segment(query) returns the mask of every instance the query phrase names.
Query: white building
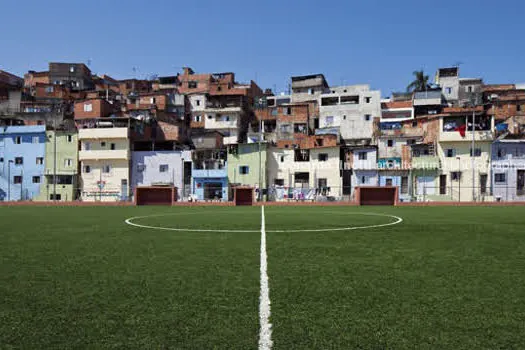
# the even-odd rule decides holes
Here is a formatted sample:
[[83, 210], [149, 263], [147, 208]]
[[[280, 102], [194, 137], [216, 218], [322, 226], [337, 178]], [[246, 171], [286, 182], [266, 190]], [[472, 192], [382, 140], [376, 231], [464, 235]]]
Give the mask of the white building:
[[329, 196], [338, 197], [342, 197], [342, 179], [340, 175], [340, 147], [326, 147], [324, 148], [302, 149], [284, 149], [270, 148], [267, 157], [268, 175], [269, 187], [283, 188], [291, 191], [295, 190], [302, 191], [305, 197], [319, 194]]
[[376, 90], [370, 90], [369, 85], [352, 85], [348, 86], [331, 87], [328, 93], [321, 94], [318, 99], [320, 116], [319, 123], [319, 128], [326, 128], [339, 127], [341, 136], [343, 140], [371, 139], [373, 135], [373, 119], [381, 116], [381, 108], [380, 91]]
[[191, 151], [140, 151], [136, 152], [132, 152], [132, 191], [138, 186], [168, 185], [177, 187], [178, 191], [178, 198], [182, 199], [190, 195], [191, 187]]
[[129, 130], [127, 127], [116, 127], [112, 128], [102, 128], [80, 129], [78, 136], [81, 147], [79, 154], [79, 160], [81, 163], [81, 187], [82, 185], [81, 198], [84, 201], [109, 201], [128, 200], [130, 193], [129, 187], [130, 179], [130, 171], [129, 167], [130, 157]]

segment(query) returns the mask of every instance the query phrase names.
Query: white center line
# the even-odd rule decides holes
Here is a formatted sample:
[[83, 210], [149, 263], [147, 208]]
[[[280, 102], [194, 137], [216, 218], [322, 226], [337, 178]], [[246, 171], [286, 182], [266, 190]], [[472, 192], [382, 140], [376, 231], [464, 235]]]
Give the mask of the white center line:
[[264, 206], [261, 206], [261, 236], [260, 259], [260, 294], [259, 317], [260, 324], [259, 343], [259, 350], [270, 350], [272, 346], [271, 333], [271, 323], [269, 322], [270, 314], [270, 307], [269, 286], [267, 270], [266, 236]]

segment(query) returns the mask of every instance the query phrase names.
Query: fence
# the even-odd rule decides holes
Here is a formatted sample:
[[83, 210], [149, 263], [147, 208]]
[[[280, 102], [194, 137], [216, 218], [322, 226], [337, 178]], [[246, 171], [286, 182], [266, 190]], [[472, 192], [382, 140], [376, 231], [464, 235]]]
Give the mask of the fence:
[[[399, 202], [451, 202], [525, 202], [525, 189], [519, 189], [515, 186], [479, 187], [452, 185], [454, 186], [416, 186], [399, 189], [398, 198]], [[125, 187], [113, 188], [106, 187], [100, 188], [85, 189], [72, 185], [45, 185], [40, 186], [40, 193], [31, 192], [23, 187], [20, 193], [21, 184], [11, 184], [11, 197], [0, 190], [0, 201], [45, 201], [52, 202], [56, 201], [79, 202], [133, 202], [134, 198], [133, 190]], [[266, 202], [309, 202], [313, 203], [322, 202], [353, 202], [355, 198], [355, 188], [350, 186], [340, 187], [298, 187], [272, 186], [261, 190], [255, 186], [255, 200]], [[184, 202], [231, 202], [234, 198], [234, 186], [215, 182], [203, 183], [200, 188], [196, 183], [192, 186], [186, 185], [182, 188], [178, 188], [178, 200]]]

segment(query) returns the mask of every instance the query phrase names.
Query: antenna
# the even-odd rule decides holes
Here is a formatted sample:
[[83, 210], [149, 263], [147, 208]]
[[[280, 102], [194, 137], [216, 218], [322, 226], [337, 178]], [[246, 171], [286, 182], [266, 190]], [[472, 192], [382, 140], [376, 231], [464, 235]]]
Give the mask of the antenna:
[[460, 61], [456, 61], [453, 65], [453, 66], [458, 68], [465, 62]]

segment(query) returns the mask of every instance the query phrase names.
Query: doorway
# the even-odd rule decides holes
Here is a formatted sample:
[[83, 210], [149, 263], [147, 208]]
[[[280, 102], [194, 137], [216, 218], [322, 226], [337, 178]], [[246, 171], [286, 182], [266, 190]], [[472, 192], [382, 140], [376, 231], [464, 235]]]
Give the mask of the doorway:
[[439, 194], [441, 195], [445, 195], [446, 193], [446, 191], [447, 175], [445, 174], [441, 175], [440, 174], [439, 183]]

